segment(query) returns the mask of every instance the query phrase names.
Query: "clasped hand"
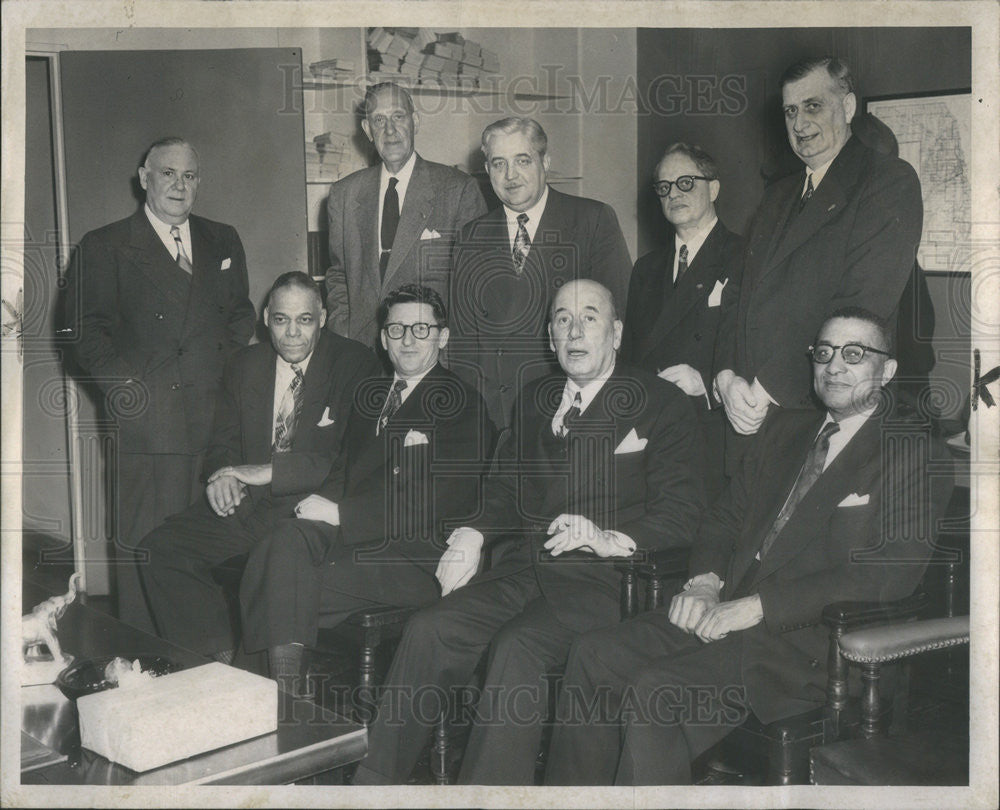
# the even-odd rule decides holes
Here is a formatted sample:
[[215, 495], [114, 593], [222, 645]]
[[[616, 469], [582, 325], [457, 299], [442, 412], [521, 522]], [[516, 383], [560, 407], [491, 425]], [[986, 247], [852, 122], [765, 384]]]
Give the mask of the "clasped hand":
[[756, 378], [752, 385], [729, 369], [719, 372], [715, 379], [715, 389], [723, 405], [728, 418], [736, 432], [745, 435], [755, 434], [766, 416], [770, 403], [768, 395]]

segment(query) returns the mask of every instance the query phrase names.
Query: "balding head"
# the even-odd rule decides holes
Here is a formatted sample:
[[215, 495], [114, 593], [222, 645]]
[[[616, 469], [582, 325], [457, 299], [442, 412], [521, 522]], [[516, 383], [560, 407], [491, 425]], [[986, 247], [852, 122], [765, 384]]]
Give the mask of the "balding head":
[[550, 345], [567, 376], [580, 386], [607, 375], [614, 367], [616, 354], [621, 342], [622, 324], [617, 315], [613, 294], [605, 287], [594, 280], [582, 279], [566, 283], [554, 296], [551, 308], [549, 329]]

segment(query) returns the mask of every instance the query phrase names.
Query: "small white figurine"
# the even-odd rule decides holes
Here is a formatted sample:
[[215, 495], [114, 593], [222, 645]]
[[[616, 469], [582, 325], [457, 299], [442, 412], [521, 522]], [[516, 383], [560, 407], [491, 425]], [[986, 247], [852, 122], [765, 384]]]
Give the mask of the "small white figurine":
[[[44, 601], [33, 608], [32, 613], [22, 616], [22, 651], [25, 663], [22, 685], [33, 685], [53, 682], [60, 671], [72, 663], [73, 657], [63, 653], [56, 635], [57, 621], [77, 596], [81, 574], [75, 572], [70, 578], [67, 592]], [[49, 661], [39, 650], [43, 645], [48, 648], [53, 660]]]

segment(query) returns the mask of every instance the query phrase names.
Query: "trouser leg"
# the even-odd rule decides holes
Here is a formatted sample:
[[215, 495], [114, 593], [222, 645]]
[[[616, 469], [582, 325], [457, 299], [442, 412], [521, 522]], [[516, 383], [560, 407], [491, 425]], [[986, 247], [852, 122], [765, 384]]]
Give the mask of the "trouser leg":
[[526, 606], [525, 610], [505, 624], [491, 644], [483, 690], [477, 705], [473, 726], [458, 781], [463, 784], [533, 785], [535, 764], [541, 741], [543, 722], [547, 719], [552, 673], [563, 665], [576, 632], [557, 621], [551, 607], [542, 596]]
[[221, 588], [212, 577], [212, 568], [228, 558], [248, 552], [265, 525], [250, 502], [242, 503], [233, 516], [219, 517], [203, 502], [198, 502], [187, 510], [169, 519], [142, 540], [139, 548], [149, 553], [148, 562], [143, 571], [144, 582], [161, 636], [171, 641], [207, 655], [234, 647], [228, 603]]
[[355, 773], [354, 784], [400, 784], [406, 781], [442, 710], [446, 710], [453, 688], [467, 685], [482, 654], [499, 628], [539, 594], [534, 572], [529, 568], [508, 576], [463, 587], [412, 617], [405, 630], [383, 688], [376, 719], [370, 727], [368, 755]]
[[154, 632], [153, 620], [143, 590], [141, 572], [148, 564], [147, 556], [138, 546], [143, 538], [170, 516], [182, 511], [202, 497], [199, 475], [201, 456], [182, 454], [151, 454], [119, 453], [114, 475], [116, 498], [111, 505], [115, 509], [114, 590], [117, 615], [120, 620], [147, 632]]

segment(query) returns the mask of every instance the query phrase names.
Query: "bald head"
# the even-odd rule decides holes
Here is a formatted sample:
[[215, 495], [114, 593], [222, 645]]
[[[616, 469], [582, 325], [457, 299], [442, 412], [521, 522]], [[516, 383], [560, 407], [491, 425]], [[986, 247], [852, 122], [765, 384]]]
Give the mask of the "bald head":
[[550, 345], [567, 376], [580, 386], [607, 375], [614, 366], [617, 351], [621, 344], [622, 324], [617, 317], [613, 295], [606, 287], [593, 280], [582, 279], [566, 283], [554, 296], [551, 309], [549, 329]]

